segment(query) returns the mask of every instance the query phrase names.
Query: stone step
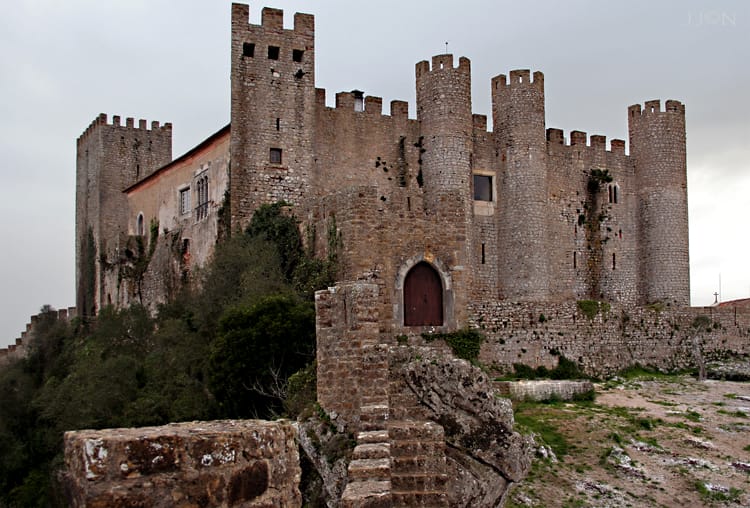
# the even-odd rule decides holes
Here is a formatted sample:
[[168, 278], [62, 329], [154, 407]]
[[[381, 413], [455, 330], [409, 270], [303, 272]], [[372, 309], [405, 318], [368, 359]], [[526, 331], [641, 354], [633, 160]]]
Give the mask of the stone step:
[[435, 492], [391, 492], [392, 502], [392, 507], [420, 507], [441, 508], [449, 506], [446, 492], [437, 491]]
[[378, 394], [372, 394], [366, 395], [361, 398], [361, 403], [363, 406], [368, 405], [388, 405], [388, 396], [385, 390], [382, 390], [382, 393]]
[[432, 442], [418, 441], [391, 441], [391, 457], [409, 457], [432, 456], [444, 456], [444, 451], [445, 447], [444, 442]]
[[388, 480], [390, 476], [391, 470], [390, 459], [386, 458], [378, 459], [355, 459], [350, 462], [348, 468], [348, 477], [350, 481], [357, 480]]
[[389, 508], [393, 506], [391, 495], [391, 486], [389, 481], [356, 481], [348, 483], [342, 496], [340, 504], [341, 508]]
[[390, 443], [365, 443], [363, 444], [359, 444], [355, 447], [352, 459], [371, 459], [390, 458]]
[[445, 492], [445, 488], [448, 478], [446, 474], [439, 474], [425, 473], [423, 474], [391, 474], [391, 484], [394, 492]]
[[390, 421], [388, 427], [389, 433], [391, 440], [396, 441], [422, 440], [439, 441], [444, 441], [444, 432], [443, 427], [433, 422]]
[[359, 444], [372, 443], [389, 443], [389, 434], [387, 430], [381, 429], [377, 429], [379, 430], [362, 431], [357, 434], [357, 441]]
[[446, 462], [444, 454], [435, 454], [437, 455], [419, 456], [407, 456], [393, 457], [391, 466], [393, 474], [416, 474], [425, 472], [429, 472], [437, 474], [441, 474], [445, 472], [446, 468]]

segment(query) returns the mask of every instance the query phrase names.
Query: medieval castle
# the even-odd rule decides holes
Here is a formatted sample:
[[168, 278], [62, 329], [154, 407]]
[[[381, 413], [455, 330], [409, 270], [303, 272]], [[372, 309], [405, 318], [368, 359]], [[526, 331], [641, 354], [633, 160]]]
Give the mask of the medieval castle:
[[[627, 304], [667, 303], [689, 305], [689, 273], [684, 106], [675, 100], [628, 107], [630, 154], [625, 153], [625, 142], [574, 131], [566, 138], [561, 130], [545, 128], [544, 74], [520, 69], [492, 79], [492, 131], [488, 131], [486, 116], [472, 114], [470, 60], [446, 54], [416, 64], [417, 119], [409, 118], [407, 102], [392, 101], [389, 114], [382, 114], [382, 100], [356, 91], [337, 93], [335, 108], [325, 107], [325, 90], [315, 88], [314, 21], [312, 15], [295, 14], [293, 30], [283, 28], [282, 10], [264, 8], [260, 25], [249, 24], [249, 6], [234, 4], [232, 14], [231, 123], [182, 156], [171, 159], [171, 125], [99, 116], [77, 141], [77, 308], [87, 315], [108, 304], [125, 305], [137, 298], [149, 306], [163, 300], [180, 277], [206, 261], [223, 228], [241, 230], [261, 203], [288, 202], [305, 229], [317, 232], [319, 251], [328, 248], [327, 233], [341, 237], [341, 280], [375, 279], [381, 285], [384, 328], [395, 330], [410, 326], [461, 327], [472, 319], [472, 310], [487, 302], [559, 302], [589, 298]], [[158, 258], [140, 278], [125, 277], [124, 266], [139, 254], [137, 244]]]
[[[483, 331], [479, 362], [502, 371], [515, 363], [554, 367], [563, 355], [591, 374], [610, 374], [635, 363], [667, 369], [684, 368], [727, 353], [750, 354], [750, 307], [746, 303], [703, 308], [689, 308], [688, 221], [684, 106], [676, 100], [652, 101], [628, 107], [629, 155], [623, 141], [579, 132], [545, 128], [544, 74], [520, 69], [492, 79], [492, 131], [485, 116], [472, 113], [470, 60], [442, 54], [416, 64], [416, 119], [409, 117], [408, 103], [394, 100], [385, 115], [381, 99], [356, 91], [336, 93], [335, 107], [326, 107], [326, 91], [315, 87], [314, 18], [295, 13], [293, 29], [284, 29], [282, 10], [264, 8], [260, 24], [251, 24], [248, 5], [233, 4], [231, 28], [231, 122], [179, 158], [171, 158], [171, 125], [99, 115], [77, 141], [76, 234], [77, 306], [61, 315], [93, 316], [106, 305], [125, 306], [136, 301], [154, 309], [208, 260], [218, 240], [247, 226], [255, 210], [263, 204], [285, 202], [298, 220], [308, 247], [321, 256], [337, 251], [338, 285], [316, 293], [317, 399], [336, 426], [359, 431], [340, 506], [495, 506], [506, 486], [523, 478], [530, 465], [529, 444], [513, 432], [510, 404], [491, 395], [491, 379], [466, 363], [431, 355], [442, 346], [416, 351], [400, 345], [423, 346], [433, 333], [471, 327]], [[288, 505], [299, 505], [296, 431], [287, 423], [252, 422], [274, 447], [282, 442], [291, 455], [263, 457], [265, 478], [290, 488]], [[72, 432], [68, 466], [77, 472], [81, 492], [97, 486], [87, 474], [106, 462], [109, 453], [77, 450]], [[462, 431], [499, 449], [495, 455], [456, 445]], [[114, 477], [124, 484], [120, 465], [110, 461]], [[461, 497], [462, 481], [480, 494]], [[270, 435], [272, 425], [281, 425], [280, 436]], [[461, 425], [447, 417], [466, 416]], [[232, 421], [228, 432], [241, 433]]]

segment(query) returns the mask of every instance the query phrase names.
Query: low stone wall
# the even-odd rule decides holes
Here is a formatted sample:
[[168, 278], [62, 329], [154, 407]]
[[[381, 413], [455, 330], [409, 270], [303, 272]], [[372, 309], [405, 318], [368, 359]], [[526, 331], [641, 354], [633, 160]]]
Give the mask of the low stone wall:
[[210, 507], [229, 506], [236, 507], [301, 506], [299, 483], [301, 474], [295, 428], [289, 421], [224, 420], [220, 421], [171, 424], [165, 426], [127, 429], [87, 430], [68, 432], [64, 435], [65, 469], [61, 479], [70, 507]]
[[561, 303], [480, 302], [472, 304], [470, 325], [479, 329], [486, 337], [481, 350], [480, 361], [499, 370], [510, 371], [514, 363], [551, 368], [556, 368], [560, 354], [579, 363], [587, 374], [604, 377], [611, 375], [626, 367], [636, 364], [667, 370], [677, 370], [696, 366], [696, 362], [720, 357], [727, 353], [750, 354], [750, 312], [746, 309], [731, 307], [637, 307], [614, 304], [603, 305], [594, 315], [587, 315], [576, 301]]
[[503, 381], [495, 383], [495, 387], [500, 394], [507, 396], [513, 400], [524, 401], [543, 401], [556, 399], [561, 400], [572, 400], [577, 396], [582, 396], [594, 390], [594, 386], [590, 381], [584, 380], [579, 381], [561, 380], [523, 380], [519, 381]]

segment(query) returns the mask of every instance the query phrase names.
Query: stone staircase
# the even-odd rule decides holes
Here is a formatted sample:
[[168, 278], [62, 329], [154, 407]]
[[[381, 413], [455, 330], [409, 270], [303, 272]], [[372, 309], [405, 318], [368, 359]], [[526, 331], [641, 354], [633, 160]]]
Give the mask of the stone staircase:
[[342, 508], [420, 507], [448, 507], [446, 487], [447, 481], [444, 433], [443, 428], [434, 422], [422, 421], [389, 421], [389, 408], [387, 404], [373, 404], [361, 407], [360, 422], [360, 431], [357, 436], [357, 443], [348, 470], [348, 483], [343, 495], [341, 504]]
[[389, 433], [386, 427], [389, 414], [388, 404], [372, 404], [362, 406], [360, 412], [360, 431], [357, 436], [357, 445], [354, 450], [352, 459], [348, 468], [348, 483], [342, 497], [341, 508], [383, 508], [393, 506], [391, 491], [391, 459]]
[[391, 445], [391, 494], [394, 507], [449, 507], [446, 489], [447, 482], [444, 431], [441, 425], [427, 421], [399, 421], [389, 423], [389, 437]]

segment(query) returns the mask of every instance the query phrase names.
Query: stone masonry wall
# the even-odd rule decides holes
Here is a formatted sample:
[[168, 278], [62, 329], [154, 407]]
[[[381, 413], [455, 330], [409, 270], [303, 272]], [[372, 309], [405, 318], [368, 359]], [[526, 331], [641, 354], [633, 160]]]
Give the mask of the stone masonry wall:
[[291, 422], [282, 422], [226, 420], [222, 421], [184, 423], [134, 429], [85, 430], [66, 433], [64, 438], [65, 452], [65, 471], [61, 478], [69, 506], [74, 507], [210, 507], [236, 507], [301, 506], [302, 500], [298, 487], [301, 475], [295, 428]]
[[312, 15], [296, 13], [294, 17], [294, 28], [290, 30], [283, 28], [283, 10], [264, 8], [261, 14], [261, 25], [250, 23], [250, 10], [248, 5], [232, 4], [231, 61], [231, 138], [230, 147], [232, 170], [230, 182], [232, 228], [243, 230], [259, 205], [283, 200], [296, 205], [309, 190], [313, 163], [314, 114], [315, 110], [314, 19]]
[[[106, 300], [106, 289], [103, 279], [103, 268], [100, 262], [100, 254], [116, 247], [120, 236], [127, 231], [129, 208], [124, 189], [171, 161], [172, 149], [171, 145], [172, 127], [169, 123], [162, 125], [153, 121], [149, 130], [146, 120], [139, 120], [137, 127], [133, 118], [127, 118], [123, 126], [119, 116], [115, 116], [109, 125], [106, 114], [100, 114], [77, 140], [76, 213], [76, 260], [77, 308], [82, 316], [94, 315]], [[88, 280], [87, 270], [93, 270], [94, 280]], [[94, 236], [89, 242], [88, 234]], [[94, 264], [93, 268], [87, 265]]]
[[383, 365], [374, 365], [366, 361], [366, 350], [378, 343], [379, 314], [377, 302], [378, 288], [375, 284], [351, 283], [339, 285], [328, 290], [318, 291], [315, 296], [316, 312], [317, 358], [317, 398], [320, 405], [335, 419], [340, 416], [343, 421], [356, 427], [359, 421], [361, 405], [369, 402], [365, 398], [381, 395], [386, 397], [386, 383], [379, 382], [379, 376], [373, 374], [387, 375], [387, 367]]
[[[11, 344], [6, 348], [0, 348], [0, 368], [16, 360], [26, 357], [33, 342], [35, 330], [40, 320], [50, 316], [44, 313], [31, 316], [31, 317], [20, 337], [15, 339], [15, 344]], [[54, 318], [63, 321], [67, 321], [76, 317], [76, 307], [69, 307], [71, 308], [50, 311]]]
[[629, 128], [631, 153], [635, 160], [637, 191], [639, 265], [639, 289], [640, 303], [649, 303], [657, 301], [670, 301], [679, 305], [688, 305], [690, 296], [686, 156], [685, 123], [685, 106], [678, 101], [667, 100], [662, 112], [659, 100], [646, 102], [643, 110], [639, 104], [629, 107]]
[[481, 349], [480, 361], [507, 372], [516, 363], [554, 368], [560, 355], [579, 363], [587, 373], [599, 376], [611, 375], [626, 367], [637, 364], [668, 370], [689, 368], [696, 365], [696, 358], [711, 359], [729, 352], [740, 354], [750, 354], [750, 312], [741, 308], [684, 307], [672, 308], [636, 307], [611, 304], [609, 310], [601, 310], [591, 318], [587, 317], [575, 302], [557, 304], [485, 302], [472, 304], [471, 324], [481, 330], [487, 338]]

